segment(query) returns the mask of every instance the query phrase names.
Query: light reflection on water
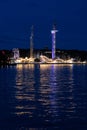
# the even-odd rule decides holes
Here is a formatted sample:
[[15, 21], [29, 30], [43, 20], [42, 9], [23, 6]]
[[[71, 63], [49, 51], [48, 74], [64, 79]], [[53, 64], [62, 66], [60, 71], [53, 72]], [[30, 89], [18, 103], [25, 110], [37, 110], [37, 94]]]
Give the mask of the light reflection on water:
[[35, 104], [34, 106], [35, 98], [35, 92], [34, 83], [35, 85], [34, 78], [34, 65], [28, 65], [22, 66], [24, 65], [18, 65], [17, 68], [16, 83], [16, 90], [15, 97], [17, 100], [17, 106], [15, 106], [17, 111], [16, 110], [16, 114], [20, 116], [21, 115], [29, 115], [31, 118], [33, 114], [33, 110], [35, 110]]
[[[13, 124], [15, 125], [17, 123], [18, 130], [23, 130], [21, 129], [27, 130], [29, 127], [29, 130], [36, 126], [37, 127], [39, 126], [42, 130], [44, 125], [48, 130], [49, 130], [49, 126], [52, 127], [57, 126], [57, 130], [58, 129], [60, 122], [64, 123], [70, 121], [75, 120], [75, 122], [86, 122], [87, 120], [87, 66], [81, 65], [74, 65], [70, 64], [65, 65], [65, 64], [61, 65], [53, 64], [54, 65], [46, 64], [27, 64], [23, 65], [19, 64], [20, 65], [4, 68], [0, 68], [0, 106], [0, 124], [4, 124], [5, 121], [10, 126], [9, 124]], [[14, 129], [16, 129], [16, 126], [14, 126]], [[47, 127], [48, 124], [48, 129]]]
[[[67, 65], [69, 66], [61, 65], [63, 66], [59, 65], [55, 65], [47, 66], [47, 68], [46, 67], [45, 65], [43, 70], [43, 64], [41, 67], [43, 71], [42, 70], [43, 79], [40, 79], [43, 81], [41, 86], [43, 86], [43, 82], [45, 87], [46, 85], [46, 88], [42, 88], [42, 93], [45, 89], [45, 95], [47, 91], [47, 95], [45, 96], [49, 96], [48, 102], [49, 101], [50, 101], [48, 105], [46, 107], [50, 106], [50, 108], [48, 109], [46, 109], [50, 116], [51, 115], [54, 119], [54, 121], [61, 120], [62, 118], [62, 114], [64, 118], [64, 114], [66, 114], [66, 116], [71, 116], [71, 112], [72, 113], [74, 112], [73, 108], [74, 109], [73, 105], [75, 104], [72, 99], [73, 99], [72, 91], [73, 87], [73, 65]], [[64, 95], [65, 91], [67, 93], [69, 93], [67, 99], [66, 98]], [[48, 77], [47, 79], [47, 83], [46, 81], [44, 82], [43, 80], [45, 76]], [[47, 74], [48, 76], [45, 75], [47, 69], [48, 69], [50, 70], [48, 75], [48, 72]], [[63, 101], [66, 100], [69, 99], [68, 103], [68, 107], [67, 104]], [[68, 113], [67, 115], [65, 111], [64, 112], [65, 108], [67, 109]], [[43, 97], [43, 103], [45, 99]], [[64, 67], [66, 68], [64, 71]], [[64, 92], [64, 88], [66, 89]], [[65, 71], [67, 72], [62, 72]], [[47, 85], [48, 83], [48, 87]], [[47, 99], [46, 100], [47, 102]]]
[[15, 97], [17, 101], [15, 108], [16, 109], [15, 114], [18, 116], [26, 116], [33, 119], [33, 118], [40, 119], [46, 122], [54, 121], [53, 122], [61, 120], [66, 120], [66, 118], [73, 118], [73, 115], [76, 119], [77, 117], [75, 116], [76, 102], [74, 101], [74, 97], [75, 98], [73, 93], [74, 89], [73, 69], [73, 65], [46, 65], [42, 64], [38, 65], [33, 65], [17, 65], [16, 85], [16, 88]]

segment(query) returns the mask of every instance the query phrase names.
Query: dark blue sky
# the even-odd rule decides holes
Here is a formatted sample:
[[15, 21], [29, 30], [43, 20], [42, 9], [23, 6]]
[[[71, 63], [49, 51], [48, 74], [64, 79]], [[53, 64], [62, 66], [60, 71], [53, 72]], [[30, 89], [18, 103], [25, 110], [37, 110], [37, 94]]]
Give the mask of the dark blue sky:
[[51, 35], [50, 31], [52, 28], [53, 23], [55, 23], [57, 28], [59, 31], [57, 34], [57, 48], [64, 49], [70, 49], [87, 50], [87, 15], [86, 0], [0, 0], [0, 49], [11, 49], [16, 47], [19, 48], [29, 48], [29, 44], [30, 30], [31, 26], [34, 25], [34, 47], [37, 48], [43, 48], [47, 46], [47, 47], [51, 48]]

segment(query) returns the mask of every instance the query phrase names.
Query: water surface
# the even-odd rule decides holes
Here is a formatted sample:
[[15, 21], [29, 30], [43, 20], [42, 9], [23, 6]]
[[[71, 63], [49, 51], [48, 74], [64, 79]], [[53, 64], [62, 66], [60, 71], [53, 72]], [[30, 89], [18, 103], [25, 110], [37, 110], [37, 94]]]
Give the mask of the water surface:
[[1, 130], [3, 129], [8, 130], [28, 130], [47, 129], [45, 130], [54, 129], [58, 129], [62, 130], [73, 129], [78, 128], [79, 130], [83, 129], [84, 130], [87, 128], [86, 122], [87, 124], [87, 66], [85, 65], [74, 65], [70, 64], [65, 65], [59, 64], [61, 65], [39, 64], [36, 65], [32, 64], [27, 64], [25, 65], [21, 65], [5, 67], [1, 67], [0, 70], [0, 124]]

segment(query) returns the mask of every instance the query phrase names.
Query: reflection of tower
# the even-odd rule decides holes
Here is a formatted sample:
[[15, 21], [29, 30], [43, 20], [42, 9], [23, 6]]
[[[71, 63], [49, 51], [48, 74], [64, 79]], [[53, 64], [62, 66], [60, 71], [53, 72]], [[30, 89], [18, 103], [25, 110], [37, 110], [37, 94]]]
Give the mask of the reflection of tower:
[[31, 29], [30, 42], [30, 58], [33, 58], [33, 27], [32, 25]]
[[19, 50], [18, 48], [15, 48], [12, 50], [14, 54], [14, 59], [18, 59], [20, 57]]
[[53, 30], [51, 30], [52, 38], [52, 59], [55, 59], [56, 55], [55, 56], [56, 46], [56, 32], [58, 32], [55, 28], [55, 26], [53, 26]]

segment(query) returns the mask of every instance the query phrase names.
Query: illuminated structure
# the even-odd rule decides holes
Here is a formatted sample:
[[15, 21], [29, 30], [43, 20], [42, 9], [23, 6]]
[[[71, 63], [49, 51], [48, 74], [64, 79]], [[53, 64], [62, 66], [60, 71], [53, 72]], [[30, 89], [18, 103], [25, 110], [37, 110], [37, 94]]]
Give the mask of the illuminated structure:
[[[53, 30], [51, 30], [52, 38], [52, 58], [46, 57], [46, 56], [41, 54], [41, 55], [38, 54], [36, 58], [33, 54], [33, 35], [34, 37], [33, 30], [33, 25], [31, 28], [30, 43], [30, 57], [29, 58], [27, 57], [24, 58], [20, 57], [19, 50], [20, 49], [16, 48], [13, 49], [14, 57], [12, 57], [10, 63], [12, 64], [16, 63], [14, 64], [26, 64], [24, 63], [33, 64], [37, 63], [41, 64], [45, 64], [43, 63], [48, 64], [66, 64], [81, 63], [85, 63], [83, 64], [87, 63], [86, 61], [81, 62], [83, 61], [76, 61], [72, 58], [67, 58], [69, 59], [65, 58], [67, 59], [63, 58], [65, 59], [61, 58], [58, 57], [57, 59], [56, 54], [56, 33], [59, 31], [55, 29], [55, 26], [53, 26]], [[39, 59], [38, 61], [36, 60]]]
[[31, 29], [30, 42], [30, 58], [33, 58], [33, 27], [32, 25]]
[[14, 54], [14, 59], [19, 59], [20, 55], [19, 54], [19, 49], [17, 48], [15, 48], [12, 50]]
[[51, 30], [52, 38], [52, 59], [55, 59], [56, 57], [55, 52], [56, 54], [56, 32], [58, 32], [55, 28], [55, 26], [53, 26], [53, 30]]

